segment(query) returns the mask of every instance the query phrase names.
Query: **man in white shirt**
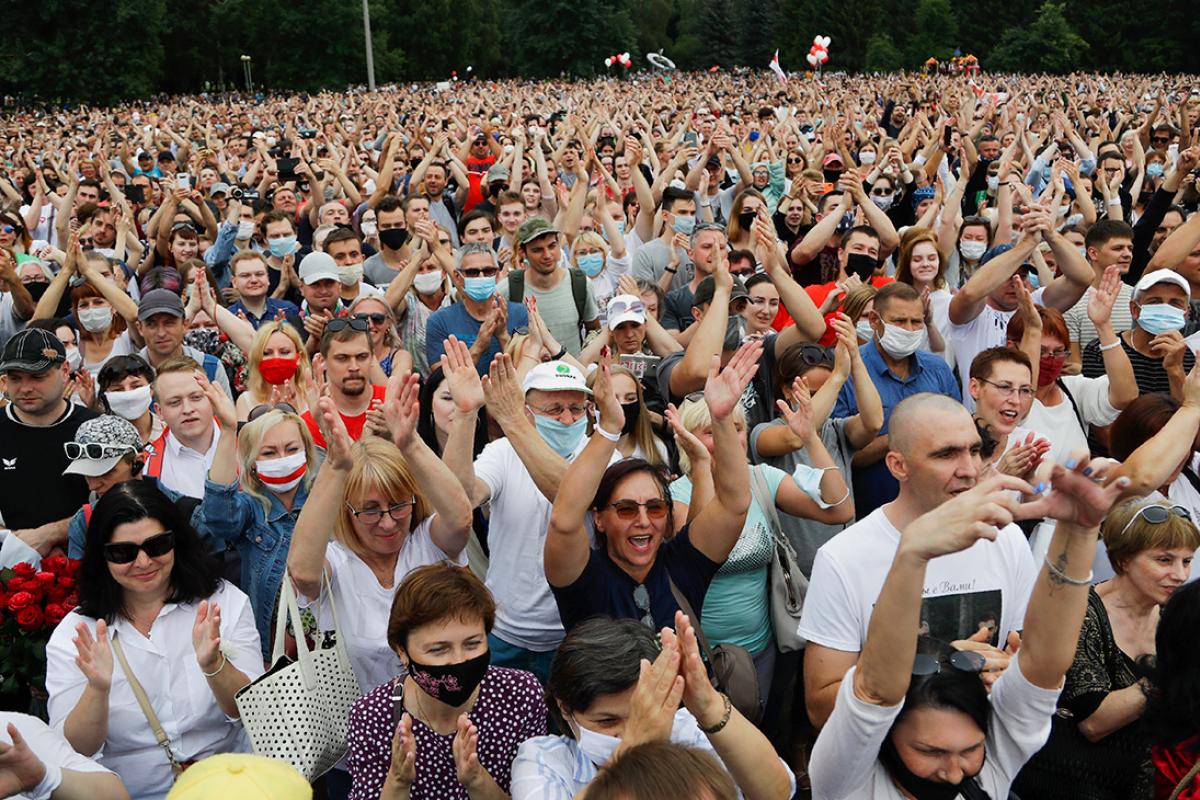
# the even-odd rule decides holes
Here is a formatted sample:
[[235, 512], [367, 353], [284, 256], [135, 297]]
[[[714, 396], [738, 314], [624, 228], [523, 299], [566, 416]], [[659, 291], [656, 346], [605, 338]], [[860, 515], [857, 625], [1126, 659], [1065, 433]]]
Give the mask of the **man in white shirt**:
[[3, 796], [36, 800], [53, 797], [57, 800], [128, 800], [129, 795], [118, 777], [92, 760], [77, 753], [64, 738], [36, 717], [13, 712], [0, 712], [0, 792]]
[[1016, 283], [1026, 282], [1033, 265], [1026, 266], [1034, 250], [1043, 239], [1049, 243], [1062, 274], [1032, 294], [1036, 304], [1065, 311], [1078, 302], [1093, 280], [1092, 268], [1074, 246], [1058, 232], [1051, 211], [1037, 205], [1024, 216], [1021, 236], [1015, 245], [999, 244], [986, 254], [980, 266], [953, 297], [948, 308], [949, 332], [947, 339], [953, 348], [956, 363], [960, 365], [963, 399], [969, 410], [975, 407], [968, 391], [969, 374], [962, 365], [970, 365], [976, 355], [985, 349], [1005, 344], [1008, 320], [1017, 312], [1020, 294]]
[[488, 385], [488, 414], [501, 425], [507, 437], [488, 444], [474, 463], [447, 463], [463, 483], [476, 506], [490, 502], [491, 514], [488, 535], [490, 562], [486, 582], [497, 602], [496, 620], [488, 641], [493, 665], [530, 670], [545, 683], [554, 652], [565, 633], [544, 570], [543, 552], [554, 498], [567, 465], [586, 446], [586, 422], [591, 392], [581, 371], [562, 361], [543, 362], [528, 372], [521, 387], [517, 384], [510, 356], [500, 355], [493, 361]]
[[214, 459], [219, 437], [212, 406], [198, 380], [205, 373], [193, 359], [184, 356], [170, 359], [159, 365], [154, 384], [154, 392], [160, 414], [167, 426], [162, 436], [148, 445], [149, 453], [143, 473], [146, 477], [155, 477], [167, 488], [186, 496], [203, 499], [205, 479]]
[[[804, 665], [805, 695], [809, 716], [817, 726], [823, 725], [833, 708], [843, 676], [857, 662], [868, 628], [872, 609], [889, 569], [903, 529], [913, 520], [976, 484], [981, 468], [980, 438], [970, 413], [954, 399], [939, 394], [923, 393], [904, 399], [892, 412], [887, 466], [900, 485], [898, 497], [839, 534], [818, 550], [798, 632], [807, 640]], [[931, 560], [927, 569], [920, 632], [937, 640], [982, 652], [988, 658], [986, 680], [995, 680], [1020, 642], [1017, 634], [1037, 572], [1024, 536], [1014, 524], [999, 531], [995, 541], [981, 540], [967, 550]]]

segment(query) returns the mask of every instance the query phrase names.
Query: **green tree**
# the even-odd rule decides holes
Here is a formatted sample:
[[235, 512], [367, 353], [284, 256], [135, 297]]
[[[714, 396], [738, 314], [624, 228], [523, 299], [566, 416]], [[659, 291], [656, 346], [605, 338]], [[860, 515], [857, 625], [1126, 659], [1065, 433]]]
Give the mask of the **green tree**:
[[877, 71], [884, 72], [898, 69], [903, 66], [903, 56], [888, 33], [880, 32], [871, 37], [868, 42], [864, 59], [864, 69], [868, 71]]
[[1046, 1], [1040, 8], [1033, 24], [1026, 27], [1012, 27], [1006, 31], [987, 62], [990, 67], [1003, 70], [1060, 73], [1068, 72], [1078, 67], [1088, 48], [1088, 43], [1072, 29], [1065, 18], [1062, 5]]
[[512, 71], [517, 74], [535, 77], [556, 76], [563, 73], [576, 76], [588, 76], [605, 73], [603, 58], [619, 52], [632, 51], [636, 39], [627, 0], [512, 0], [506, 14], [507, 53], [511, 54]]
[[949, 0], [919, 0], [916, 8], [912, 35], [907, 49], [909, 66], [914, 67], [922, 63], [931, 56], [940, 60], [948, 59], [953, 55], [958, 35], [957, 21], [954, 15]]

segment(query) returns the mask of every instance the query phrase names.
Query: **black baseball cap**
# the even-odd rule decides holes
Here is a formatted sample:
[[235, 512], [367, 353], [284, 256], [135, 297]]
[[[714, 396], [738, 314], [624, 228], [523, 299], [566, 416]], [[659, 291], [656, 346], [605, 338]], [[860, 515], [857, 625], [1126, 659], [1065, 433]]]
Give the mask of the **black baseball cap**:
[[[694, 295], [693, 306], [698, 307], [711, 303], [715, 292], [715, 281], [713, 276], [706, 276], [698, 285]], [[738, 277], [733, 277], [733, 284], [730, 296], [731, 303], [740, 299], [748, 299], [749, 295], [742, 281]]]
[[36, 328], [30, 328], [19, 332], [11, 337], [5, 345], [0, 362], [0, 374], [15, 371], [37, 374], [43, 373], [66, 360], [66, 348], [52, 332]]

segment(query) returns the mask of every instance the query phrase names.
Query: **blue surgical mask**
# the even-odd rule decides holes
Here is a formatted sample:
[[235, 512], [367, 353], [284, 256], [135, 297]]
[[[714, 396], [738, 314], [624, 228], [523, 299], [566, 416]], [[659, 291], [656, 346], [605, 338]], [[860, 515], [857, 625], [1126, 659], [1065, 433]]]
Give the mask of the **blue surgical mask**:
[[495, 276], [486, 276], [484, 277], [468, 277], [464, 278], [464, 292], [471, 300], [482, 301], [489, 299], [495, 293], [497, 281]]
[[695, 228], [696, 220], [694, 216], [687, 216], [675, 215], [671, 227], [674, 232], [689, 236]]
[[620, 744], [621, 739], [592, 731], [575, 721], [575, 725], [578, 729], [577, 744], [581, 752], [596, 766], [604, 766]]
[[580, 270], [589, 277], [595, 277], [601, 273], [605, 263], [604, 253], [590, 253], [577, 256], [577, 263]]
[[618, 231], [623, 235], [626, 229], [626, 221], [623, 219], [615, 221], [615, 225]]
[[1184, 310], [1166, 304], [1155, 303], [1141, 306], [1137, 325], [1151, 335], [1157, 335], [1168, 332], [1181, 330], [1185, 323]]
[[587, 422], [586, 415], [580, 417], [580, 419], [568, 425], [563, 423], [556, 419], [535, 413], [533, 416], [536, 430], [551, 449], [564, 458], [568, 458], [574, 453], [586, 430]]
[[826, 503], [822, 497], [820, 485], [825, 469], [816, 468], [799, 462], [792, 475], [793, 481], [801, 490], [823, 509], [829, 509], [832, 504]]
[[282, 258], [291, 253], [295, 250], [297, 242], [297, 237], [293, 235], [269, 240], [268, 244], [271, 255], [277, 258]]
[[1160, 162], [1152, 162], [1146, 166], [1146, 176], [1152, 178], [1160, 178], [1164, 173], [1164, 165]]
[[1038, 273], [1030, 271], [1027, 276], [1028, 281], [1031, 288], [1034, 289], [1040, 288], [1040, 279]]

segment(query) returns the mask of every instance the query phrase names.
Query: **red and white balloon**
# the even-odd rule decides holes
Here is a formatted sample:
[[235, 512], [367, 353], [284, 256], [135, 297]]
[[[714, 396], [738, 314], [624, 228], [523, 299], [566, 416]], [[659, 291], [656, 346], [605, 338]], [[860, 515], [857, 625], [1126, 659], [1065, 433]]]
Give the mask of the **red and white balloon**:
[[831, 39], [829, 36], [818, 36], [814, 37], [813, 43], [806, 57], [807, 62], [814, 68], [818, 68], [827, 62], [829, 58], [828, 50]]
[[613, 56], [607, 57], [604, 61], [606, 68], [613, 66], [613, 64], [618, 64], [627, 69], [631, 68], [632, 64], [631, 57], [629, 52], [623, 52], [625, 53], [615, 54]]

